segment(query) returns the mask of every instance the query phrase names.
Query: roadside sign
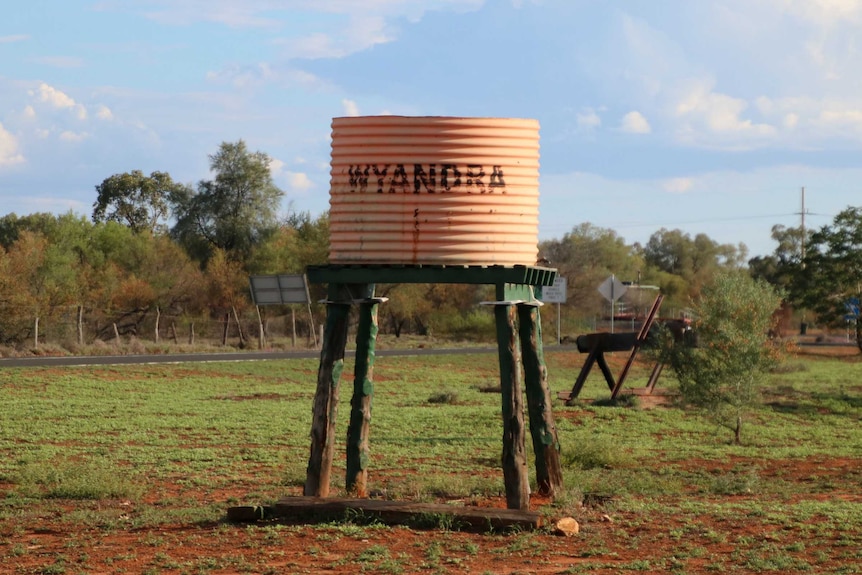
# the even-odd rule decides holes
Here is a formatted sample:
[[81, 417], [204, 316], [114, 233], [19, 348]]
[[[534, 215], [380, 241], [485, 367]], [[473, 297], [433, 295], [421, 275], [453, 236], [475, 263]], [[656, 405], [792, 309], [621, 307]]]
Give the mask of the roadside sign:
[[280, 305], [294, 303], [309, 303], [309, 294], [304, 274], [283, 274], [282, 275], [250, 276], [250, 283], [252, 298], [255, 305]]
[[850, 316], [854, 318], [858, 317], [860, 312], [860, 302], [859, 298], [849, 298], [845, 303], [845, 308], [847, 312], [846, 316]]
[[545, 303], [566, 303], [567, 279], [561, 275], [557, 275], [552, 286], [544, 286], [542, 289], [540, 300]]
[[598, 291], [602, 294], [604, 298], [613, 303], [617, 300], [627, 291], [627, 287], [623, 283], [616, 279], [615, 275], [611, 275], [598, 287]]

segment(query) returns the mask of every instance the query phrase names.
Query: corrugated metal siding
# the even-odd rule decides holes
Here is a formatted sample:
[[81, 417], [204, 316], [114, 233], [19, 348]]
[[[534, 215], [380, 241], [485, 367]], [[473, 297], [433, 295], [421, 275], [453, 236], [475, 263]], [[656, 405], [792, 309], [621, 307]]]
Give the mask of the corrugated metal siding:
[[535, 265], [538, 247], [539, 124], [533, 119], [374, 116], [335, 118], [332, 124], [330, 263], [458, 264]]

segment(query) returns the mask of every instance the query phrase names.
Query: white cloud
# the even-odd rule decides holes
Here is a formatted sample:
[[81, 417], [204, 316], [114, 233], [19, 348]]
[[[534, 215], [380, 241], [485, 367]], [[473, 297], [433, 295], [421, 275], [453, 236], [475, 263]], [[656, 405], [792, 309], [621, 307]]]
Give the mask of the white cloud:
[[61, 91], [54, 88], [44, 83], [39, 84], [37, 96], [39, 101], [50, 105], [55, 108], [72, 108], [76, 105], [75, 100], [70, 97]]
[[858, 0], [771, 0], [781, 10], [806, 22], [813, 22], [822, 26], [833, 26], [843, 23], [857, 23], [862, 21], [862, 1]]
[[[209, 21], [237, 28], [275, 28], [278, 24], [278, 20], [259, 14], [275, 8], [269, 0], [235, 2], [231, 0], [187, 0], [180, 2], [172, 0], [145, 0], [137, 3], [142, 6], [143, 15], [147, 18], [164, 24], [185, 26], [200, 21]], [[103, 2], [100, 8], [122, 10], [126, 9], [124, 2]]]
[[342, 99], [342, 105], [344, 110], [344, 114], [347, 116], [355, 117], [360, 115], [358, 106], [356, 102], [352, 100], [348, 99]]
[[417, 23], [427, 11], [450, 10], [459, 13], [477, 10], [484, 4], [485, 0], [373, 0], [358, 2], [353, 0], [246, 0], [239, 2], [232, 0], [140, 0], [133, 2], [126, 0], [102, 0], [96, 8], [102, 10], [125, 11], [133, 10], [148, 18], [165, 24], [186, 26], [199, 21], [213, 22], [234, 28], [255, 28], [276, 30], [284, 27], [284, 16], [302, 18], [303, 14], [326, 14], [326, 21], [312, 19], [318, 29], [300, 38], [285, 38], [277, 42], [287, 48], [287, 58], [342, 57], [381, 43], [389, 42], [397, 37], [397, 31], [388, 23], [402, 19]]
[[742, 116], [749, 106], [745, 100], [714, 91], [710, 81], [696, 80], [684, 83], [682, 93], [678, 98], [674, 107], [674, 114], [681, 123], [678, 130], [678, 136], [687, 143], [706, 145], [717, 145], [739, 149], [751, 147], [755, 142], [767, 140], [775, 136], [777, 132], [774, 126], [764, 123], [757, 123]]
[[299, 191], [305, 191], [313, 187], [313, 183], [307, 175], [306, 173], [300, 172], [290, 172], [286, 172], [289, 185], [292, 190]]
[[595, 111], [590, 109], [576, 115], [577, 126], [581, 129], [591, 129], [598, 128], [602, 122], [600, 116]]
[[273, 177], [276, 177], [281, 174], [282, 171], [286, 164], [283, 161], [273, 158], [270, 159], [269, 168], [270, 172]]
[[651, 126], [645, 117], [639, 112], [635, 111], [631, 111], [622, 118], [621, 124], [621, 128], [624, 132], [636, 134], [649, 134], [651, 131]]
[[304, 37], [276, 40], [274, 44], [284, 46], [291, 57], [306, 58], [314, 58], [337, 57], [345, 55], [346, 51], [344, 48], [338, 46], [337, 41], [330, 34], [319, 32]]
[[283, 176], [286, 180], [289, 188], [294, 191], [305, 191], [313, 187], [313, 184], [306, 173], [290, 171], [286, 169], [286, 165], [284, 161], [272, 158], [269, 165], [270, 171], [274, 178]]
[[862, 108], [851, 108], [833, 107], [825, 106], [817, 117], [813, 121], [815, 125], [828, 129], [836, 136], [852, 136], [858, 139], [862, 139]]
[[794, 113], [789, 113], [784, 116], [783, 121], [783, 126], [787, 129], [793, 129], [798, 125], [799, 121], [799, 116]]
[[0, 167], [13, 165], [23, 163], [25, 159], [18, 149], [18, 142], [14, 135], [8, 132], [0, 122]]
[[90, 136], [87, 132], [74, 132], [69, 130], [65, 130], [59, 134], [59, 140], [67, 142], [73, 142], [75, 143], [80, 142], [86, 139]]
[[[294, 172], [287, 170], [287, 164], [273, 157], [269, 162], [269, 170], [273, 178], [284, 177], [289, 188], [294, 191], [304, 191], [312, 188], [314, 185], [305, 172]], [[302, 163], [298, 161], [297, 163]]]
[[96, 112], [96, 117], [102, 120], [110, 121], [114, 119], [113, 113], [107, 106], [103, 105], [99, 105]]
[[662, 188], [667, 192], [675, 194], [683, 194], [692, 189], [694, 182], [692, 178], [674, 178], [663, 181]]
[[758, 98], [756, 105], [761, 114], [768, 120], [782, 129], [780, 142], [783, 147], [808, 148], [815, 148], [828, 145], [832, 138], [862, 142], [862, 98], [858, 97], [843, 99], [832, 98], [786, 97], [773, 99], [765, 98]]
[[346, 27], [324, 32], [315, 32], [306, 36], [280, 39], [273, 42], [285, 48], [287, 57], [315, 59], [322, 58], [339, 58], [374, 46], [392, 41], [397, 37], [396, 31], [390, 28], [384, 16], [376, 14], [372, 16], [363, 13], [353, 15]]
[[295, 68], [275, 66], [265, 62], [249, 65], [230, 64], [219, 70], [206, 72], [206, 79], [211, 82], [223, 85], [230, 85], [235, 88], [247, 90], [260, 88], [273, 84], [283, 86], [298, 87], [311, 90], [325, 88], [327, 84], [315, 75]]
[[36, 114], [35, 110], [31, 105], [27, 105], [24, 109], [23, 113], [23, 117], [27, 119], [34, 119], [36, 118]]
[[615, 32], [625, 40], [607, 47], [608, 56], [598, 80], [605, 89], [604, 99], [639, 111], [650, 120], [653, 131], [667, 128], [679, 144], [715, 149], [794, 148], [829, 147], [829, 139], [839, 134], [858, 141], [862, 136], [855, 112], [862, 109], [862, 41], [862, 0], [710, 0], [700, 3], [676, 2], [681, 8], [679, 14], [662, 16], [633, 8], [620, 9]]

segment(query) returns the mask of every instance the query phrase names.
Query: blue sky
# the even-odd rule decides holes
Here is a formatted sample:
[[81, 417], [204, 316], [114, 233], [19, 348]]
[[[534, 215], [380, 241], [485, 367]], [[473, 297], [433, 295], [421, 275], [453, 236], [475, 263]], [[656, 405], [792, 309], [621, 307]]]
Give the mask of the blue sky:
[[722, 243], [744, 243], [752, 256], [773, 251], [772, 225], [799, 226], [801, 187], [806, 187], [806, 226], [820, 227], [845, 207], [862, 205], [862, 0], [242, 0], [31, 0], [4, 7], [0, 36], [0, 213], [66, 212], [91, 213], [97, 184], [114, 173], [168, 171], [174, 179], [191, 184], [210, 177], [207, 159], [223, 141], [245, 140], [250, 148], [272, 156], [275, 181], [286, 193], [284, 208], [319, 214], [328, 208], [330, 121], [337, 116], [387, 114], [538, 118], [541, 128], [540, 239], [558, 238], [583, 221], [616, 230], [628, 243], [644, 242], [661, 227], [705, 234]]

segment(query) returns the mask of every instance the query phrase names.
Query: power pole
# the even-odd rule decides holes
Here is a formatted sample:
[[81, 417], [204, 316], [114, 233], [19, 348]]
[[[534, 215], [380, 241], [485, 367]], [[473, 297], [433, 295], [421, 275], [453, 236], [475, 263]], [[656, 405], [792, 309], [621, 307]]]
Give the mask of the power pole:
[[[801, 219], [801, 231], [800, 246], [801, 266], [804, 271], [805, 268], [805, 243], [806, 239], [805, 218], [806, 211], [805, 206], [805, 189], [803, 185], [801, 189], [801, 209], [800, 213]], [[801, 313], [800, 335], [805, 335], [807, 332], [807, 326], [805, 309], [803, 309]]]
[[801, 259], [803, 270], [804, 268], [806, 231], [805, 226], [805, 190], [804, 185], [801, 189], [801, 209], [800, 213], [801, 217]]

